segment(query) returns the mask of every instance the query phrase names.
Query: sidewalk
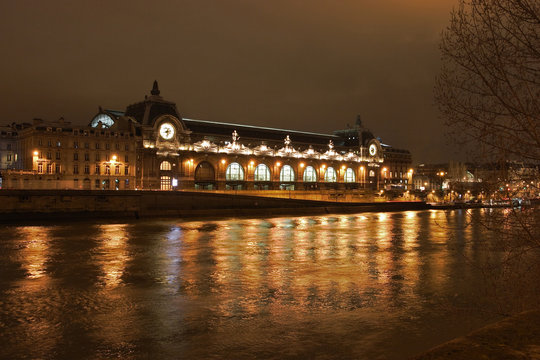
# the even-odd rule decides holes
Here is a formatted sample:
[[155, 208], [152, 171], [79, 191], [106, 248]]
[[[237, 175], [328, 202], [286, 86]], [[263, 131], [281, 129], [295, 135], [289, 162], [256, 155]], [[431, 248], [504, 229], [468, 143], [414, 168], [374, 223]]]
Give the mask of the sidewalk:
[[440, 359], [444, 360], [457, 359], [461, 360], [488, 359], [492, 360], [513, 359], [540, 359], [540, 310], [534, 310], [518, 314], [491, 325], [482, 328], [466, 336], [449, 341], [413, 358], [415, 360], [423, 360]]

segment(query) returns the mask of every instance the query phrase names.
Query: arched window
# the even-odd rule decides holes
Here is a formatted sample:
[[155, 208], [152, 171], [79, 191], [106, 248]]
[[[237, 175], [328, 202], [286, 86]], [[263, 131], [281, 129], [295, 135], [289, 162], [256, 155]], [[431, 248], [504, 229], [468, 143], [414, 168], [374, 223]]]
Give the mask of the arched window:
[[347, 168], [345, 172], [344, 179], [345, 182], [347, 183], [351, 183], [355, 182], [355, 175], [354, 171], [350, 168]]
[[336, 182], [337, 180], [337, 175], [335, 169], [332, 167], [328, 167], [325, 173], [324, 180], [325, 178], [325, 182]]
[[375, 173], [374, 170], [370, 170], [369, 173], [369, 177], [375, 177]]
[[227, 181], [243, 181], [244, 179], [244, 171], [241, 165], [235, 162], [233, 163], [232, 163], [227, 167], [225, 176]]
[[171, 163], [167, 161], [162, 161], [164, 162], [161, 162], [160, 166], [160, 170], [171, 170], [172, 166], [171, 168]]
[[316, 182], [317, 180], [317, 175], [315, 169], [311, 166], [307, 166], [304, 172], [303, 177], [303, 181], [306, 182]]
[[295, 180], [295, 176], [293, 168], [289, 165], [284, 165], [281, 170], [280, 173], [280, 181], [283, 182], [294, 182]]
[[201, 182], [208, 181], [214, 181], [215, 177], [214, 169], [212, 165], [209, 163], [205, 161], [203, 161], [197, 165], [195, 172], [195, 181]]
[[254, 174], [254, 181], [260, 181], [262, 182], [267, 181], [271, 181], [270, 176], [270, 171], [267, 165], [263, 164], [259, 164], [255, 169]]

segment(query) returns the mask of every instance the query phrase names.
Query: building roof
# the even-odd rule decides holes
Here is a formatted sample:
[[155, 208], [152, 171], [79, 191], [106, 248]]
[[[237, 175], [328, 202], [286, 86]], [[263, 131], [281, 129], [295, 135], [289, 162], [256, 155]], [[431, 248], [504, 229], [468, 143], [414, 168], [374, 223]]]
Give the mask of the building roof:
[[204, 120], [186, 119], [184, 117], [183, 121], [188, 129], [195, 133], [209, 136], [213, 135], [218, 136], [225, 136], [230, 137], [233, 131], [236, 130], [241, 138], [245, 138], [265, 140], [283, 141], [285, 136], [289, 135], [292, 143], [322, 144], [326, 145], [331, 140], [335, 142], [339, 142], [341, 138], [335, 135], [300, 131], [248, 125], [229, 123], [224, 123]]

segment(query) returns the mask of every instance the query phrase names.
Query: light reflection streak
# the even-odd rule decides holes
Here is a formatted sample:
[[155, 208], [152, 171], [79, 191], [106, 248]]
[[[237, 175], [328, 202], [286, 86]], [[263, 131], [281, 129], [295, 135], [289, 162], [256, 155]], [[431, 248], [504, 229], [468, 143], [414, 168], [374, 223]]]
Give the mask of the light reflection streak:
[[28, 278], [33, 279], [41, 278], [47, 276], [46, 265], [49, 255], [49, 243], [51, 239], [51, 228], [35, 226], [28, 226], [20, 228], [19, 233], [22, 242], [26, 244], [22, 251], [22, 261], [26, 269]]
[[104, 274], [103, 280], [107, 286], [118, 286], [122, 282], [121, 278], [124, 272], [126, 264], [129, 258], [126, 247], [126, 243], [128, 238], [127, 233], [127, 225], [123, 224], [106, 224], [98, 226], [99, 235], [98, 233], [97, 236], [101, 241], [102, 262], [102, 267]]

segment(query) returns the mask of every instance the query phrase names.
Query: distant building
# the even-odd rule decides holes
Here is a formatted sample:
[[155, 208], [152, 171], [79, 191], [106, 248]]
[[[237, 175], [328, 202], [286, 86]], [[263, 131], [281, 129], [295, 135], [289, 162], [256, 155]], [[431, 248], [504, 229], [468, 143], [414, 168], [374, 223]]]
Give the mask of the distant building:
[[409, 151], [396, 149], [381, 142], [357, 120], [355, 126], [329, 134], [324, 134], [182, 118], [175, 104], [162, 98], [156, 81], [150, 94], [141, 101], [128, 106], [124, 112], [100, 109], [87, 126], [74, 126], [63, 119], [53, 122], [38, 120], [21, 128], [17, 133], [16, 138], [21, 164], [19, 170], [2, 172], [5, 188], [133, 189], [172, 190], [176, 189], [299, 190], [334, 189], [338, 190], [408, 188], [412, 179], [409, 169], [412, 161]]

